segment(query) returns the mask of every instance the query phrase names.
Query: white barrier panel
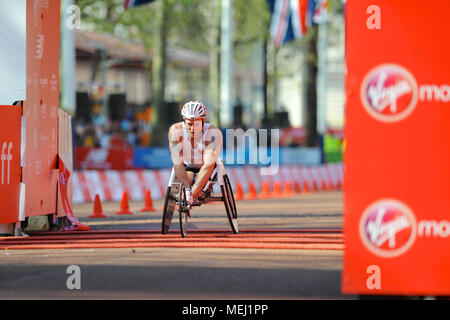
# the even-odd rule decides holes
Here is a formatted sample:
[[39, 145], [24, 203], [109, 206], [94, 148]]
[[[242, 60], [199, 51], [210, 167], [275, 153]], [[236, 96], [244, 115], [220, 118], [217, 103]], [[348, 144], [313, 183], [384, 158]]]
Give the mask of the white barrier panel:
[[[73, 180], [73, 203], [92, 202], [98, 193], [102, 201], [120, 201], [124, 191], [127, 191], [131, 200], [143, 202], [146, 190], [151, 190], [152, 199], [162, 199], [165, 195], [171, 172], [170, 168], [161, 170], [129, 170], [125, 171], [105, 170], [87, 170], [75, 171], [72, 176]], [[239, 167], [227, 167], [226, 169], [231, 183], [234, 190], [236, 190], [236, 186], [239, 182], [246, 193], [249, 189], [249, 184], [253, 182], [257, 191], [261, 191], [263, 181], [268, 181], [273, 189], [273, 184], [277, 181], [283, 184], [287, 180], [298, 183], [303, 192], [306, 183], [310, 191], [315, 191], [314, 184], [320, 192], [320, 190], [326, 190], [329, 185], [333, 185], [336, 188], [342, 185], [342, 164], [328, 164], [315, 166], [285, 165], [281, 166], [278, 174], [274, 176], [262, 176], [258, 167], [251, 166]]]

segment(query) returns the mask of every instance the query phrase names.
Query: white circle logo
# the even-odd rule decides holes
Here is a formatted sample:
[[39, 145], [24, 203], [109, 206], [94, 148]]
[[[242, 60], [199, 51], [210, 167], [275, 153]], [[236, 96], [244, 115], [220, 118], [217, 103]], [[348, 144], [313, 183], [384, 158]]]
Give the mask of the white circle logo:
[[365, 109], [371, 116], [380, 121], [387, 122], [394, 122], [399, 121], [411, 114], [417, 104], [418, 96], [418, 87], [415, 79], [409, 71], [399, 65], [393, 64], [382, 64], [372, 69], [363, 79], [360, 92], [362, 103]]
[[377, 255], [383, 257], [393, 257], [401, 255], [411, 247], [416, 237], [416, 219], [410, 208], [400, 201], [392, 199], [382, 199], [369, 206], [364, 212], [361, 218], [359, 229], [362, 241], [368, 250]]
[[68, 178], [67, 179], [67, 175], [63, 172], [61, 172], [59, 176], [60, 178], [60, 182], [63, 187], [66, 187]]

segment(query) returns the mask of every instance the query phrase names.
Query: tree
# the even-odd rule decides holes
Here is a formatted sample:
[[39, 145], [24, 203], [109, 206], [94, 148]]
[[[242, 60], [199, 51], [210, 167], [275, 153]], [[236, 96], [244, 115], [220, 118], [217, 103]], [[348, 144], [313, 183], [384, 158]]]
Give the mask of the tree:
[[164, 112], [164, 97], [166, 73], [167, 56], [166, 51], [167, 46], [168, 24], [170, 5], [169, 0], [161, 0], [157, 1], [153, 4], [130, 9], [124, 10], [122, 0], [103, 0], [99, 1], [85, 0], [80, 0], [76, 2], [80, 7], [82, 14], [82, 19], [85, 29], [105, 33], [110, 33], [120, 38], [139, 42], [143, 44], [148, 52], [153, 48], [152, 63], [150, 63], [150, 59], [144, 63], [147, 69], [148, 74], [152, 81], [153, 116], [152, 123], [153, 127], [151, 144], [155, 145], [161, 145], [166, 127], [159, 119]]
[[[123, 0], [79, 0], [75, 3], [80, 6], [82, 14], [82, 28], [86, 30], [93, 30], [104, 33], [110, 33], [120, 38], [139, 42], [145, 45], [148, 51], [152, 50], [152, 63], [147, 62], [148, 73], [152, 80], [152, 95], [154, 110], [152, 140], [153, 145], [162, 143], [167, 123], [163, 122], [164, 107], [165, 75], [167, 64], [167, 47], [171, 45], [209, 54], [210, 59], [209, 76], [211, 99], [216, 110], [219, 106], [220, 22], [220, 0], [158, 0], [148, 5], [123, 10]], [[234, 38], [235, 60], [241, 65], [247, 64], [249, 60], [252, 46], [259, 42], [263, 42], [268, 33], [268, 22], [270, 18], [265, 1], [257, 0], [247, 0], [245, 1], [234, 1], [234, 16], [235, 26]]]
[[[306, 134], [306, 145], [309, 147], [317, 146], [318, 142], [317, 119], [317, 94], [316, 90], [317, 86], [318, 62], [317, 42], [318, 42], [318, 25], [312, 25], [308, 31], [308, 37], [305, 38], [306, 42], [305, 55], [305, 70], [306, 77], [305, 96], [306, 108], [305, 112], [306, 120], [305, 124]], [[343, 5], [341, 0], [329, 0], [329, 16], [338, 15], [343, 15]], [[328, 23], [326, 22], [325, 27], [328, 27]], [[332, 30], [332, 34], [337, 32]]]
[[169, 4], [167, 0], [159, 0], [157, 3], [157, 10], [155, 32], [154, 39], [155, 37], [152, 65], [152, 103], [153, 107], [152, 128], [153, 126], [152, 133], [151, 144], [155, 146], [159, 146], [163, 145], [164, 137], [168, 125], [160, 120], [164, 117], [161, 117], [165, 110], [165, 90], [167, 58], [167, 42], [168, 30]]
[[[305, 118], [304, 123], [306, 131], [306, 145], [310, 147], [314, 147], [318, 145], [317, 116], [317, 92], [316, 92], [318, 68], [318, 53], [317, 49], [318, 31], [318, 25], [312, 25], [308, 30], [304, 37], [298, 40], [295, 40], [284, 45], [284, 47], [295, 49], [304, 53], [303, 68], [304, 83], [305, 83], [303, 90], [305, 106], [304, 113]], [[341, 0], [328, 0], [329, 6], [328, 15], [330, 20], [334, 16], [343, 14], [343, 5]], [[333, 29], [330, 24], [326, 23], [326, 26], [331, 39], [337, 38], [337, 30]], [[302, 72], [301, 68], [297, 70], [293, 68], [291, 64], [288, 64], [289, 68], [288, 73], [297, 72]], [[280, 75], [286, 70], [280, 70]]]
[[[216, 125], [220, 125], [220, 48], [220, 30], [221, 8], [221, 0], [210, 0], [208, 1], [182, 1], [182, 5], [175, 11], [183, 14], [183, 18], [177, 21], [178, 36], [173, 37], [181, 45], [186, 48], [207, 53], [209, 54], [209, 80], [210, 98], [216, 117], [211, 119]], [[233, 38], [234, 58], [238, 67], [247, 65], [251, 58], [252, 48], [256, 45], [261, 45], [267, 37], [269, 28], [270, 18], [266, 2], [259, 0], [247, 0], [245, 1], [233, 1], [233, 13], [234, 27]]]
[[311, 147], [317, 146], [318, 142], [317, 119], [317, 95], [316, 88], [318, 68], [317, 63], [318, 58], [317, 53], [317, 48], [318, 28], [316, 24], [308, 30], [309, 36], [307, 43], [306, 41], [305, 60], [305, 100], [306, 104], [305, 113], [306, 146]]

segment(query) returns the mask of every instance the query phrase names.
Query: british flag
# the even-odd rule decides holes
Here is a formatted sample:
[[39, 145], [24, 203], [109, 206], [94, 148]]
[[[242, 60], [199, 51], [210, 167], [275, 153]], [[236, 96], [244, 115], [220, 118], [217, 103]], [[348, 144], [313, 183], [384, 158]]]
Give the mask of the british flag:
[[127, 9], [138, 6], [143, 5], [154, 1], [156, 0], [124, 0], [124, 8]]
[[326, 21], [327, 5], [327, 0], [268, 0], [269, 5], [271, 12], [271, 22], [270, 31], [275, 47], [279, 47], [285, 43], [295, 39], [302, 38], [310, 26], [318, 23], [322, 23]]

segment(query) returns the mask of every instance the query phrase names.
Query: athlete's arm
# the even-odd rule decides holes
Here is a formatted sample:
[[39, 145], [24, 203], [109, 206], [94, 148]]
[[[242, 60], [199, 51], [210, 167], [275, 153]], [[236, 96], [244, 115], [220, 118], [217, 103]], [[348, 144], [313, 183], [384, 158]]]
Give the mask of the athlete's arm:
[[193, 197], [197, 197], [204, 186], [208, 180], [212, 172], [222, 149], [222, 133], [218, 129], [211, 125], [209, 129], [205, 138], [205, 149], [203, 153], [203, 165], [200, 170], [198, 174], [195, 182], [191, 189]]
[[183, 154], [183, 135], [182, 126], [178, 124], [175, 124], [170, 127], [168, 136], [169, 142], [169, 146], [172, 160], [174, 168], [175, 174], [178, 180], [186, 186], [190, 187], [191, 185], [190, 180], [186, 171], [184, 167]]

